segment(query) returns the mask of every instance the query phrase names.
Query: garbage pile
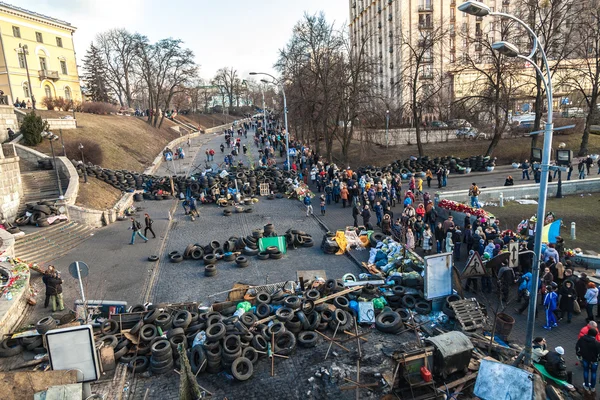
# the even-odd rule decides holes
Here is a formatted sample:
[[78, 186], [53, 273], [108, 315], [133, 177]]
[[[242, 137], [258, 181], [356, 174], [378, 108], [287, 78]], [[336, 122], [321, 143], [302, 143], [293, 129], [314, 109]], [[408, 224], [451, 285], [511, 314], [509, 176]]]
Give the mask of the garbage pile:
[[171, 179], [172, 177], [176, 196], [180, 193], [198, 198], [202, 196], [205, 203], [215, 203], [220, 196], [225, 196], [229, 191], [237, 189], [243, 196], [253, 196], [260, 195], [260, 184], [267, 184], [269, 193], [293, 193], [298, 173], [294, 170], [284, 171], [274, 167], [264, 167], [256, 169], [245, 167], [234, 166], [227, 170], [214, 170], [208, 169], [202, 173], [197, 173], [190, 176], [163, 176], [149, 175], [123, 170], [113, 170], [93, 165], [86, 165], [73, 161], [79, 175], [83, 176], [85, 170], [88, 176], [95, 177], [124, 192], [132, 192], [136, 190], [144, 190], [143, 199], [148, 200], [164, 200], [171, 199]]
[[21, 215], [16, 218], [15, 223], [16, 227], [7, 228], [8, 232], [13, 234], [21, 232], [18, 227], [19, 226], [31, 225], [39, 227], [46, 227], [50, 225], [67, 219], [67, 216], [61, 214], [58, 207], [55, 202], [47, 201], [42, 201], [35, 203], [26, 203], [26, 210]]

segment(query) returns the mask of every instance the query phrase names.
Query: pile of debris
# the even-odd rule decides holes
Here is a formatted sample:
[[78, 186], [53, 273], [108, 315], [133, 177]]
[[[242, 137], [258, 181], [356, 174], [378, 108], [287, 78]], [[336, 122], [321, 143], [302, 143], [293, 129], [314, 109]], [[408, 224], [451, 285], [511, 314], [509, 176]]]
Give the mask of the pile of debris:
[[[73, 161], [79, 175], [83, 177], [84, 169], [88, 176], [97, 178], [124, 192], [132, 192], [138, 190], [143, 190], [142, 198], [146, 200], [168, 200], [181, 193], [188, 197], [202, 198], [202, 203], [213, 203], [230, 192], [236, 190], [245, 197], [261, 195], [261, 185], [266, 185], [268, 194], [281, 193], [294, 193], [298, 182], [297, 172], [293, 170], [287, 171], [280, 170], [276, 167], [263, 167], [256, 169], [246, 167], [234, 166], [228, 170], [208, 169], [201, 173], [196, 173], [189, 176], [165, 176], [149, 175], [123, 170], [113, 170], [93, 165], [85, 165], [79, 162]], [[135, 200], [141, 200], [138, 196]]]
[[21, 232], [18, 227], [19, 226], [31, 225], [39, 227], [46, 227], [52, 224], [67, 220], [67, 217], [61, 213], [58, 206], [55, 202], [47, 201], [42, 201], [35, 203], [26, 203], [26, 210], [21, 215], [16, 218], [15, 223], [16, 227], [7, 228], [8, 232], [13, 234]]

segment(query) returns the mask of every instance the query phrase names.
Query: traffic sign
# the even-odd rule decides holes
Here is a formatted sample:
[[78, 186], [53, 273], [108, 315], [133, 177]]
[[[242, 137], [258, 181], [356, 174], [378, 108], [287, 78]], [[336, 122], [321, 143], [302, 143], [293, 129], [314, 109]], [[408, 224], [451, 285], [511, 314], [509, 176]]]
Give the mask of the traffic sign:
[[467, 262], [465, 267], [461, 275], [461, 279], [464, 279], [472, 277], [484, 276], [487, 275], [481, 257], [478, 252], [475, 251], [471, 256]]
[[[73, 278], [78, 279], [87, 277], [89, 274], [89, 268], [87, 264], [81, 261], [76, 261], [72, 263], [71, 263], [68, 268], [70, 274]], [[77, 270], [77, 265], [79, 265], [79, 273]]]
[[508, 258], [509, 263], [508, 266], [512, 268], [515, 268], [519, 266], [519, 246], [518, 242], [510, 242], [509, 245], [509, 260]]

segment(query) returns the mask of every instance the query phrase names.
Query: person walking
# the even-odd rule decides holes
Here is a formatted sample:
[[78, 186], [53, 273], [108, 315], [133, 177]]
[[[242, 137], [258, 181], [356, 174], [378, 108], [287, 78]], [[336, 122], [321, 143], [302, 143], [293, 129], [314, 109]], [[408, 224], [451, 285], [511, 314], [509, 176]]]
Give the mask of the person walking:
[[585, 160], [581, 159], [578, 164], [578, 170], [579, 174], [578, 178], [580, 179], [584, 179], [585, 177], [585, 166], [584, 161]]
[[586, 308], [587, 316], [586, 321], [589, 322], [594, 320], [594, 316], [593, 311], [594, 306], [597, 305], [598, 299], [598, 290], [593, 282], [589, 282], [587, 285], [587, 290], [584, 297], [586, 304]]
[[560, 297], [559, 308], [561, 312], [561, 317], [559, 318], [563, 320], [565, 312], [567, 315], [567, 323], [572, 323], [572, 316], [574, 309], [574, 304], [577, 298], [577, 295], [571, 280], [566, 280], [559, 290]]
[[530, 165], [527, 159], [521, 164], [522, 174], [522, 179], [523, 181], [526, 177], [527, 180], [530, 180], [529, 171]]
[[310, 197], [307, 193], [304, 198], [303, 200], [304, 204], [306, 207], [306, 216], [308, 217], [310, 212], [310, 215], [314, 215], [313, 210], [312, 202]]
[[148, 237], [147, 236], [147, 232], [149, 231], [153, 234], [153, 238], [157, 238], [156, 237], [155, 233], [152, 228], [153, 222], [152, 218], [148, 215], [150, 214], [145, 213], [145, 221], [144, 236]]
[[371, 214], [369, 210], [369, 206], [367, 205], [365, 205], [363, 210], [361, 213], [362, 218], [363, 220], [363, 224], [367, 230], [373, 230], [373, 228], [371, 224], [370, 223]]
[[595, 389], [597, 377], [598, 361], [600, 356], [600, 345], [596, 340], [596, 336], [599, 332], [595, 329], [589, 329], [586, 335], [585, 335], [578, 340], [576, 344], [576, 352], [577, 358], [581, 361], [583, 368], [583, 376], [584, 380], [583, 387], [586, 392], [595, 392]]
[[431, 170], [432, 169], [427, 169], [426, 174], [427, 187], [430, 188], [431, 188], [431, 182], [433, 178], [433, 174]]
[[47, 287], [50, 292], [50, 303], [52, 307], [53, 312], [59, 311], [64, 311], [63, 293], [62, 286], [63, 281], [60, 277], [57, 271], [54, 271], [47, 281]]
[[546, 288], [547, 292], [544, 299], [544, 306], [546, 314], [546, 324], [543, 328], [548, 330], [552, 330], [552, 328], [559, 327], [554, 313], [557, 308], [558, 302], [558, 295], [555, 291], [554, 285], [548, 285]]
[[343, 185], [340, 191], [340, 197], [342, 201], [343, 208], [346, 208], [346, 205], [348, 201], [348, 197], [349, 193], [347, 188], [346, 185]]
[[479, 188], [475, 182], [473, 182], [472, 185], [469, 190], [470, 202], [471, 207], [478, 208], [479, 208], [478, 195], [479, 197], [480, 192]]
[[132, 225], [130, 228], [132, 231], [132, 235], [130, 245], [134, 245], [135, 241], [136, 234], [146, 241], [147, 242], [149, 241], [148, 240], [141, 232], [142, 227], [139, 221], [138, 221], [133, 217], [130, 218]]
[[324, 216], [326, 211], [326, 203], [325, 196], [323, 195], [321, 195], [320, 200], [320, 207], [321, 215]]
[[436, 243], [436, 250], [438, 254], [441, 253], [442, 249], [442, 244], [445, 237], [444, 229], [441, 222], [438, 222], [434, 232]]

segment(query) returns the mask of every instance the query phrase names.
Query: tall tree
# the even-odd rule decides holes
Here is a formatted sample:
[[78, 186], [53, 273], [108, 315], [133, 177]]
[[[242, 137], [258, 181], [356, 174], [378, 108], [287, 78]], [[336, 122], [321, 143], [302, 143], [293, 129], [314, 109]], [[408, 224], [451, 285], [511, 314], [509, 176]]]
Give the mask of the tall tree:
[[88, 94], [92, 100], [96, 102], [110, 102], [109, 86], [107, 77], [106, 66], [99, 50], [92, 42], [83, 60], [84, 64], [84, 70], [83, 81], [85, 82]]
[[96, 39], [98, 46], [104, 58], [105, 63], [107, 67], [108, 79], [112, 88], [117, 95], [121, 106], [126, 106], [130, 107], [132, 104], [132, 81], [135, 67], [136, 47], [139, 40], [138, 35], [132, 34], [124, 29], [113, 29], [106, 32], [98, 34]]
[[572, 89], [579, 93], [584, 100], [587, 107], [587, 116], [578, 155], [585, 156], [588, 152], [590, 129], [592, 125], [600, 124], [600, 111], [598, 103], [600, 99], [600, 0], [588, 0], [585, 5], [577, 21], [574, 21], [576, 41], [575, 59], [568, 61], [569, 73], [566, 82]]
[[[227, 96], [228, 102], [228, 111], [231, 112], [231, 109], [234, 103], [234, 99], [240, 85], [240, 80], [238, 76], [238, 72], [232, 67], [228, 68], [226, 67], [218, 70], [213, 80], [213, 84], [220, 87], [220, 90], [223, 95], [223, 97]], [[222, 105], [225, 107], [225, 104]]]
[[394, 84], [401, 87], [403, 93], [407, 93], [407, 101], [405, 105], [412, 117], [414, 124], [419, 155], [423, 157], [424, 153], [421, 135], [423, 113], [432, 111], [435, 107], [435, 101], [447, 83], [445, 76], [435, 67], [441, 65], [440, 60], [434, 60], [434, 57], [440, 57], [442, 44], [448, 34], [446, 28], [442, 25], [434, 27], [432, 20], [423, 18], [419, 22], [418, 38], [414, 40], [410, 35], [402, 31], [399, 32], [399, 51], [404, 50], [406, 57], [402, 67], [402, 79]]

